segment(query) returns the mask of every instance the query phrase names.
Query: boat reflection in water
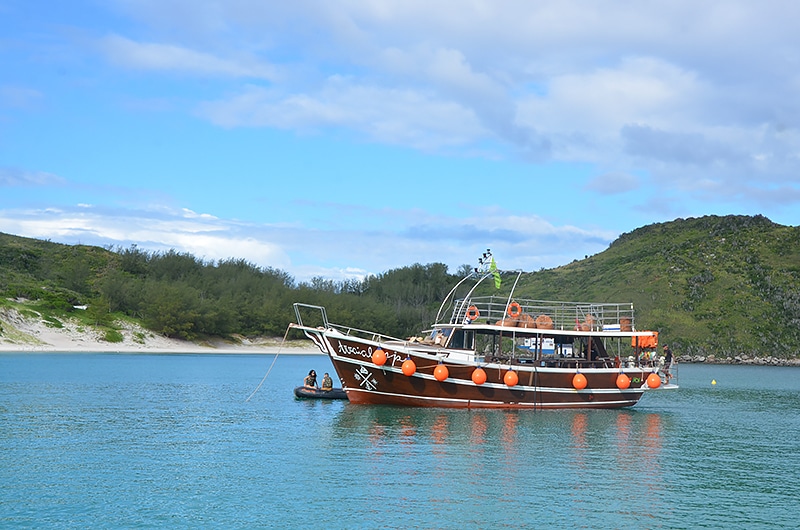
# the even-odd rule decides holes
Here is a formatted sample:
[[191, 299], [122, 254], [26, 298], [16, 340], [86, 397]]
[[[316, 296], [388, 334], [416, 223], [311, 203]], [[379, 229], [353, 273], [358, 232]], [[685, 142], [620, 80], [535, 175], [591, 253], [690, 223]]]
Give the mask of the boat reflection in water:
[[[414, 490], [427, 491], [440, 503], [462, 505], [469, 505], [478, 522], [480, 509], [490, 492], [491, 502], [484, 509], [501, 510], [503, 506], [546, 505], [556, 519], [559, 512], [574, 521], [576, 513], [590, 522], [598, 515], [597, 502], [603, 502], [603, 513], [629, 514], [633, 510], [648, 520], [664, 510], [665, 498], [661, 447], [662, 415], [631, 410], [592, 410], [528, 412], [516, 410], [409, 409], [405, 407], [363, 407], [346, 404], [334, 420], [331, 446], [322, 448], [370, 482], [382, 484], [381, 497], [396, 495], [399, 503], [403, 500], [413, 506]], [[347, 447], [340, 447], [341, 440], [351, 441]], [[364, 439], [363, 445], [352, 445], [358, 439]], [[374, 502], [366, 492], [364, 502]], [[386, 469], [392, 469], [392, 476], [386, 476]]]

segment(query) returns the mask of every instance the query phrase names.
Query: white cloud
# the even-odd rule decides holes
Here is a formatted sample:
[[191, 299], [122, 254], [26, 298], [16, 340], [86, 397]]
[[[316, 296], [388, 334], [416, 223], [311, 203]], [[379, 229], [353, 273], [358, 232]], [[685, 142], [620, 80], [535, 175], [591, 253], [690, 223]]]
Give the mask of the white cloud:
[[[370, 231], [342, 228], [329, 231], [301, 231], [292, 235], [300, 238], [318, 255], [342, 257], [341, 267], [350, 264], [373, 273], [416, 263], [444, 262], [453, 273], [462, 264], [474, 264], [477, 255], [488, 247], [494, 251], [501, 268], [530, 270], [561, 265], [585, 254], [593, 254], [607, 247], [617, 234], [609, 230], [566, 225], [556, 225], [534, 214], [518, 215], [500, 208], [473, 209], [464, 217], [449, 216], [417, 210], [402, 210], [382, 208], [357, 212], [366, 219], [390, 218], [392, 222], [386, 225], [372, 223]], [[351, 220], [353, 227], [360, 223], [356, 220]], [[298, 264], [304, 260], [292, 258]]]
[[32, 171], [9, 167], [0, 167], [0, 187], [8, 186], [9, 187], [27, 187], [50, 186], [57, 186], [62, 185], [66, 182], [62, 177], [48, 172], [40, 171]]
[[248, 227], [231, 221], [220, 220], [213, 216], [201, 214], [187, 215], [186, 211], [166, 214], [162, 212], [126, 211], [107, 212], [82, 204], [78, 209], [16, 210], [0, 210], [0, 231], [17, 235], [46, 239], [73, 244], [81, 243], [101, 246], [126, 247], [131, 244], [136, 244], [142, 248], [157, 251], [176, 250], [190, 253], [201, 259], [216, 260], [231, 258], [242, 258], [262, 266], [269, 266], [284, 270], [290, 268], [291, 262], [286, 253], [279, 245], [253, 237], [247, 233]]
[[[698, 3], [681, 0], [633, 5], [610, 1], [477, 2], [347, 1], [332, 5], [301, 1], [278, 5], [253, 1], [227, 2], [178, 0], [167, 3], [150, 1], [123, 4], [123, 8], [162, 33], [180, 40], [174, 44], [138, 43], [115, 34], [105, 39], [119, 62], [135, 67], [170, 69], [276, 80], [271, 64], [280, 64], [285, 77], [266, 88], [249, 85], [200, 104], [198, 114], [223, 127], [272, 127], [306, 132], [330, 128], [350, 130], [373, 141], [428, 151], [457, 146], [471, 152], [493, 139], [497, 157], [513, 151], [528, 159], [597, 164], [614, 172], [642, 171], [672, 176], [654, 180], [667, 189], [684, 169], [663, 160], [642, 166], [642, 157], [630, 155], [624, 128], [638, 125], [678, 136], [693, 135], [707, 145], [759, 159], [759, 172], [769, 180], [800, 174], [796, 147], [793, 156], [786, 156], [786, 145], [776, 137], [763, 137], [757, 151], [752, 141], [764, 125], [799, 130], [800, 102], [797, 97], [800, 41], [792, 17], [800, 14], [800, 4], [784, 0], [763, 4], [732, 0]], [[220, 58], [180, 42], [221, 42], [230, 48], [242, 50], [247, 60]], [[697, 168], [725, 179], [731, 168], [716, 161]]]
[[195, 75], [252, 78], [268, 80], [275, 80], [278, 76], [275, 68], [251, 57], [221, 58], [209, 53], [201, 52], [182, 46], [171, 44], [137, 42], [118, 35], [109, 35], [100, 41], [100, 47], [109, 60], [118, 65], [126, 68], [195, 74]]
[[282, 95], [276, 91], [256, 86], [246, 86], [239, 94], [228, 99], [205, 103], [199, 106], [198, 113], [221, 126], [273, 127], [301, 131], [313, 131], [326, 128], [343, 128], [353, 130], [373, 140], [391, 144], [407, 145], [426, 150], [455, 145], [463, 145], [477, 141], [487, 134], [470, 109], [428, 93], [407, 89], [359, 85], [350, 79], [334, 76], [326, 81], [318, 92], [306, 94]]
[[613, 134], [627, 124], [641, 122], [660, 126], [680, 124], [685, 125], [689, 118], [686, 113], [702, 91], [696, 79], [696, 75], [656, 59], [639, 57], [631, 59], [623, 59], [619, 65], [585, 72], [568, 73], [551, 78], [546, 96], [535, 95], [520, 102], [521, 122], [534, 123], [551, 131], [565, 133], [580, 131], [585, 134], [601, 136]]
[[476, 211], [471, 218], [453, 218], [416, 211], [365, 210], [362, 214], [371, 217], [391, 215], [395, 220], [391, 227], [377, 227], [371, 231], [350, 227], [328, 228], [242, 223], [187, 211], [106, 211], [84, 205], [76, 209], [18, 210], [0, 210], [0, 232], [67, 243], [126, 248], [132, 244], [149, 251], [178, 250], [206, 260], [242, 258], [262, 267], [270, 267], [286, 271], [301, 282], [319, 276], [336, 280], [358, 278], [417, 263], [444, 262], [453, 273], [463, 264], [474, 265], [477, 255], [487, 247], [493, 249], [501, 268], [529, 270], [560, 265], [578, 257], [604, 249], [616, 235], [610, 231], [567, 226], [556, 226], [534, 215], [526, 216], [513, 215], [499, 209]]

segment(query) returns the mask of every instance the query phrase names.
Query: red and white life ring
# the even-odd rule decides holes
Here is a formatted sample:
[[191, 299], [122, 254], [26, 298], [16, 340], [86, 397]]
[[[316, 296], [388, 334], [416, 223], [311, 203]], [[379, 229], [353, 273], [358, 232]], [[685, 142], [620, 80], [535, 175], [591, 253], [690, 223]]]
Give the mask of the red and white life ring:
[[507, 307], [507, 312], [510, 317], [515, 318], [519, 317], [522, 313], [522, 309], [519, 303], [513, 302]]

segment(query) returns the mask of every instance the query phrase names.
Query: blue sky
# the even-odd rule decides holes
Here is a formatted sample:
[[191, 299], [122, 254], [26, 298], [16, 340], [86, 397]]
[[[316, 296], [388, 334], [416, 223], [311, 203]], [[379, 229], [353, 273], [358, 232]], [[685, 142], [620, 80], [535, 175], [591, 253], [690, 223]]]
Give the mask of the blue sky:
[[339, 280], [418, 263], [444, 262], [455, 270], [491, 247], [500, 268], [531, 271], [561, 265], [604, 250], [618, 235], [652, 223], [713, 214], [762, 214], [783, 225], [800, 225], [800, 3], [792, 1], [507, 1], [375, 1], [153, 0], [57, 1], [0, 0], [0, 232], [61, 242], [185, 251], [211, 261], [233, 257], [284, 270], [302, 282], [316, 276]]

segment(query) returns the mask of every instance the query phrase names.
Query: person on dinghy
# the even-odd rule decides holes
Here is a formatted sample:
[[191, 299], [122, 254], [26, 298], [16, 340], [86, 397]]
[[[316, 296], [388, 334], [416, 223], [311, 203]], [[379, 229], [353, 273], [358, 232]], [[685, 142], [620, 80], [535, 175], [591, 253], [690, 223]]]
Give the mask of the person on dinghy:
[[312, 389], [318, 389], [316, 378], [316, 373], [313, 369], [309, 371], [309, 375], [305, 377], [304, 382], [304, 387]]
[[331, 378], [328, 373], [324, 373], [324, 374], [321, 385], [321, 389], [324, 391], [331, 391], [333, 388], [333, 382]]

